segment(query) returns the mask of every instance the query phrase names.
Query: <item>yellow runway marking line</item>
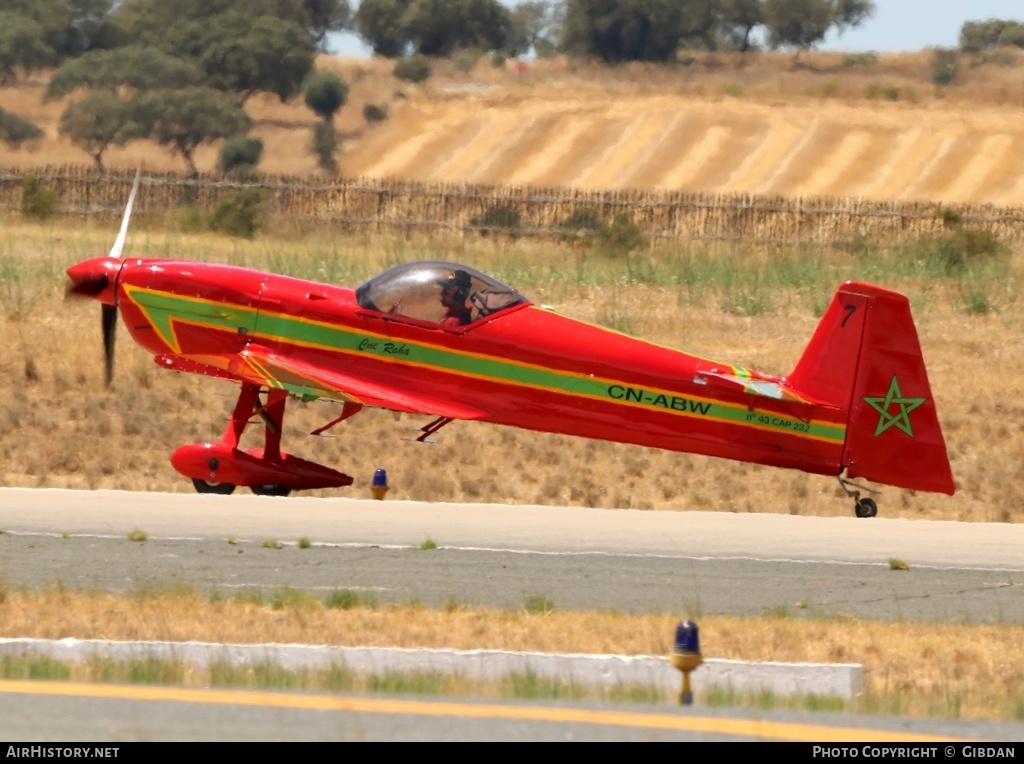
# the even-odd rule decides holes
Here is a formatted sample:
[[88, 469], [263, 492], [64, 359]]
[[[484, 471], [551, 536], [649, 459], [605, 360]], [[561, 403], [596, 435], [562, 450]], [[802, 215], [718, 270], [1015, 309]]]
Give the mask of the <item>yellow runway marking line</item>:
[[845, 728], [781, 722], [690, 716], [677, 714], [488, 704], [319, 695], [287, 694], [252, 691], [198, 689], [10, 680], [0, 682], [0, 693], [152, 701], [166, 701], [221, 705], [235, 705], [284, 709], [459, 717], [608, 725], [636, 728], [699, 732], [806, 742], [949, 742], [962, 740], [957, 738], [865, 728]]

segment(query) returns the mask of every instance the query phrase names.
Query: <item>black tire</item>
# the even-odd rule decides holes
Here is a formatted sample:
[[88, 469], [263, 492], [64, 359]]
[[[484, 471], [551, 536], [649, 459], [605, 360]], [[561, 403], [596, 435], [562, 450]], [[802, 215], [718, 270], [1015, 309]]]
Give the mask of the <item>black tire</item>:
[[249, 486], [250, 490], [255, 494], [261, 496], [287, 497], [291, 491], [289, 487], [279, 484], [264, 484], [262, 485], [255, 485]]
[[197, 492], [205, 494], [210, 494], [229, 495], [233, 493], [236, 487], [234, 484], [226, 483], [217, 483], [199, 479], [193, 479], [192, 482]]
[[875, 501], [869, 498], [857, 500], [855, 504], [855, 513], [858, 518], [869, 518], [877, 516], [877, 505]]

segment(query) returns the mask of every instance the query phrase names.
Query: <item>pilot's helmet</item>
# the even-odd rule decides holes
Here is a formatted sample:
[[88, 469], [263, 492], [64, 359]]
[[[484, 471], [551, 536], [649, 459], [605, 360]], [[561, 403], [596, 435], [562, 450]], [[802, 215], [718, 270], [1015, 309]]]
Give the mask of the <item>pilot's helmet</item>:
[[463, 300], [470, 290], [472, 285], [470, 274], [463, 270], [455, 270], [450, 272], [436, 283], [445, 288], [450, 287], [454, 287], [461, 295]]

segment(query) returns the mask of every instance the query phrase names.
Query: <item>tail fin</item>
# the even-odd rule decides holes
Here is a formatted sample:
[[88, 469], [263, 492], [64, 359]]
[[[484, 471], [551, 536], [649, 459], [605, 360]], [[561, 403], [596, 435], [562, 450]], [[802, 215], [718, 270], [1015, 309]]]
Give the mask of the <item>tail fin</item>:
[[903, 295], [869, 284], [847, 282], [839, 288], [796, 368], [787, 379], [787, 385], [811, 398], [847, 411], [847, 429], [841, 464], [849, 478], [861, 477], [881, 483], [909, 489], [953, 494], [955, 490], [948, 457], [908, 301]]

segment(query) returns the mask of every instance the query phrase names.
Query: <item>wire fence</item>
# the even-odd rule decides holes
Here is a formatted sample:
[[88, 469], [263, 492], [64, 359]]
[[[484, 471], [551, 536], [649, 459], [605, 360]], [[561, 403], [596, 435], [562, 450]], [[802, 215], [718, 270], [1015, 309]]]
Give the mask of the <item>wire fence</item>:
[[[623, 212], [650, 238], [811, 244], [825, 246], [864, 242], [893, 245], [941, 234], [954, 219], [964, 226], [985, 228], [1007, 244], [1024, 244], [1024, 210], [988, 204], [942, 204], [924, 201], [876, 201], [857, 198], [760, 196], [745, 194], [714, 194], [645, 190], [590, 191], [563, 187], [499, 186], [390, 179], [356, 178], [321, 182], [298, 176], [262, 176], [258, 182], [241, 183], [214, 176], [189, 177], [169, 172], [144, 174], [135, 209], [139, 215], [156, 217], [176, 215], [184, 206], [211, 211], [231, 193], [252, 186], [264, 192], [264, 216], [268, 221], [343, 231], [388, 232], [437, 231], [460, 233], [502, 231], [531, 236], [570, 236], [579, 221], [610, 221]], [[120, 217], [135, 174], [133, 170], [103, 173], [80, 166], [49, 166], [31, 172], [42, 186], [54, 192], [60, 200], [59, 214], [67, 216]], [[0, 210], [16, 213], [21, 208], [23, 171], [0, 168]]]

